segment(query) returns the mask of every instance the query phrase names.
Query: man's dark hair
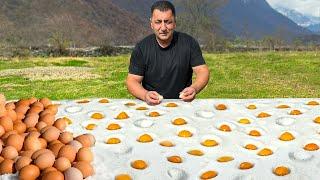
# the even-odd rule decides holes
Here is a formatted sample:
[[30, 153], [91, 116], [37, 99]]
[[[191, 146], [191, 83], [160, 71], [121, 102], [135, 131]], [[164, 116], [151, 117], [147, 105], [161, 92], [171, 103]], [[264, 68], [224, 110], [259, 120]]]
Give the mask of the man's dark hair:
[[174, 15], [175, 18], [175, 9], [174, 5], [171, 2], [163, 0], [162, 1], [158, 1], [154, 3], [151, 7], [151, 17], [152, 15], [154, 10], [157, 9], [163, 12], [169, 10], [171, 10], [173, 15]]

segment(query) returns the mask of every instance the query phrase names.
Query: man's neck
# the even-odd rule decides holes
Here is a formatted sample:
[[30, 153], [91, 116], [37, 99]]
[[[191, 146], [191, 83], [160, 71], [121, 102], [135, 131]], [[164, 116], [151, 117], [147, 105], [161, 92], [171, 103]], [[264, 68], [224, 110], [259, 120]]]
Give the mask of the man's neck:
[[173, 37], [172, 35], [171, 38], [166, 41], [163, 41], [159, 39], [156, 37], [156, 39], [160, 47], [165, 48], [167, 47], [171, 44]]

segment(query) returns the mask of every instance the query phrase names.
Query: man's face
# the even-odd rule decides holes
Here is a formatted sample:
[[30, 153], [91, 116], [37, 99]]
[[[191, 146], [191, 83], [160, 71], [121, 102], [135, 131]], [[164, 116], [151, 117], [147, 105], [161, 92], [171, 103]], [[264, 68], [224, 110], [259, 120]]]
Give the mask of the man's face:
[[166, 41], [171, 40], [172, 35], [173, 37], [173, 32], [176, 27], [176, 25], [174, 15], [173, 15], [171, 10], [168, 10], [163, 12], [157, 9], [156, 8], [153, 12], [151, 19], [151, 27], [153, 30], [158, 39], [162, 41]]

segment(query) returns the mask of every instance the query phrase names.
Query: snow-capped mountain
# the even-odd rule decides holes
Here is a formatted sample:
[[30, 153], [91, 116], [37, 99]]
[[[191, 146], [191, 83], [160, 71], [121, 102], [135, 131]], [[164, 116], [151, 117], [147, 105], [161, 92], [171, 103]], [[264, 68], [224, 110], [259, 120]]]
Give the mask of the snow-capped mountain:
[[311, 16], [307, 15], [305, 15], [295, 10], [286, 8], [284, 7], [277, 6], [273, 8], [290, 19], [299, 25], [303, 27], [307, 27], [311, 25], [319, 24], [320, 22], [320, 17]]

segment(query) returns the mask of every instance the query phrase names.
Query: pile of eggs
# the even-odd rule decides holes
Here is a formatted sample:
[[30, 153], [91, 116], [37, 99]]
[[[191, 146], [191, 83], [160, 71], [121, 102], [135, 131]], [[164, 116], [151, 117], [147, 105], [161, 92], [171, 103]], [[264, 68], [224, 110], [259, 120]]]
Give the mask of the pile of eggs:
[[94, 136], [90, 134], [85, 134], [74, 137], [71, 132], [64, 131], [68, 123], [67, 119], [61, 118], [56, 120], [55, 117], [58, 111], [58, 105], [54, 104], [47, 98], [38, 99], [34, 98], [20, 100], [15, 102], [6, 102], [5, 96], [0, 93], [0, 175], [7, 174], [12, 174], [18, 172], [19, 179], [35, 179], [58, 180], [62, 179], [71, 180], [76, 180], [86, 178], [94, 174], [94, 169], [91, 164], [93, 157], [90, 147], [94, 146], [95, 142]]

